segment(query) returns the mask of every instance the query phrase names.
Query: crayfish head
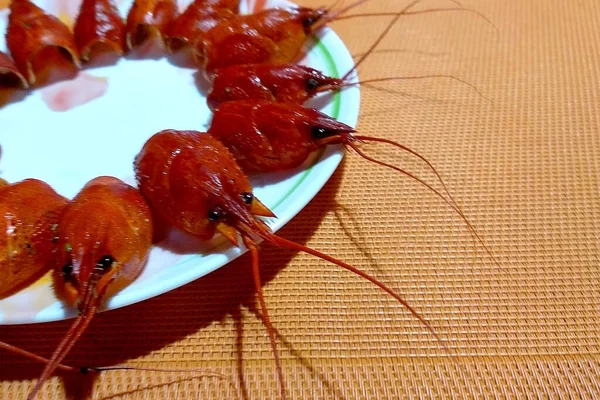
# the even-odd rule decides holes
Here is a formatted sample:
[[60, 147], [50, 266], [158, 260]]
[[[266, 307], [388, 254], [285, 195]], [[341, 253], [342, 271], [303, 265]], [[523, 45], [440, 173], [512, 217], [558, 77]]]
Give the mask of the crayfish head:
[[69, 305], [78, 308], [81, 312], [85, 307], [98, 306], [106, 298], [110, 297], [133, 281], [143, 269], [151, 246], [152, 226], [150, 211], [140, 194], [132, 187], [112, 177], [100, 177], [91, 181], [66, 208], [57, 227], [54, 276], [54, 285], [57, 295]]
[[344, 144], [354, 140], [353, 133], [356, 133], [355, 129], [315, 109], [305, 109], [306, 126], [310, 131], [311, 138], [317, 147], [319, 148], [329, 144]]
[[297, 19], [302, 25], [307, 36], [313, 33], [321, 25], [321, 21], [323, 21], [325, 16], [328, 14], [328, 10], [324, 8], [313, 9], [305, 7], [301, 7], [297, 9]]
[[230, 201], [221, 201], [220, 204], [216, 204], [209, 208], [207, 217], [211, 224], [215, 224], [215, 229], [233, 244], [238, 246], [238, 232], [240, 232], [245, 236], [260, 236], [266, 227], [263, 222], [255, 218], [258, 216], [271, 217], [275, 217], [274, 213], [254, 196], [251, 192], [244, 192], [239, 195], [239, 200], [227, 199]]
[[146, 183], [142, 179], [140, 187], [152, 203], [159, 204], [159, 195], [167, 199], [165, 216], [175, 227], [209, 241], [217, 230], [234, 244], [238, 244], [238, 231], [248, 237], [247, 226], [260, 232], [262, 223], [256, 216], [274, 216], [272, 212], [253, 195], [250, 181], [225, 145], [212, 135], [195, 131], [185, 131], [167, 130], [158, 133], [149, 140], [138, 159], [138, 168], [140, 172], [158, 163], [152, 156], [155, 152], [154, 145], [160, 145], [161, 152], [165, 152], [168, 162], [168, 172], [157, 176], [165, 181]]
[[123, 268], [123, 264], [117, 261], [115, 257], [105, 250], [93, 251], [91, 253], [85, 250], [81, 251], [74, 251], [71, 243], [66, 243], [59, 255], [60, 264], [57, 264], [54, 274], [55, 289], [68, 305], [76, 307], [81, 311], [92, 305], [98, 305], [103, 298], [110, 284], [116, 279]]
[[319, 93], [340, 89], [344, 84], [343, 80], [327, 76], [315, 69], [299, 65], [296, 67], [303, 82], [303, 87], [307, 94], [307, 97], [311, 97]]

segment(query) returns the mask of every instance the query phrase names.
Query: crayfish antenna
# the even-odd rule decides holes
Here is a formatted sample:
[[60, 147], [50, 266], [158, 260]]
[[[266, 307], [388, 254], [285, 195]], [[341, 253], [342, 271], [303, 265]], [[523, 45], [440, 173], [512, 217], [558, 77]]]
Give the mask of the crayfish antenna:
[[[462, 211], [453, 197], [450, 192], [440, 174], [430, 161], [420, 154], [406, 146], [394, 141], [388, 139], [359, 135], [354, 135], [353, 138], [358, 140], [365, 141], [379, 142], [393, 145], [415, 156], [426, 163], [426, 164], [436, 176], [438, 180], [441, 184], [445, 192], [454, 206], [456, 206], [456, 210], [461, 216], [464, 215]], [[353, 143], [349, 141], [348, 145], [362, 157], [377, 164], [396, 170], [416, 180], [430, 189], [435, 190], [419, 178], [405, 170], [395, 166], [373, 158], [367, 155], [363, 152]]]
[[91, 305], [83, 309], [84, 310], [75, 320], [67, 333], [56, 349], [46, 366], [32, 391], [26, 399], [31, 400], [35, 399], [42, 386], [58, 366], [74, 345], [87, 327], [95, 314], [96, 310], [96, 305]]
[[342, 14], [369, 0], [359, 0], [342, 9], [335, 12], [329, 14], [324, 20], [325, 23], [328, 23], [334, 20], [341, 20], [354, 18], [358, 17], [375, 16], [395, 16], [399, 17], [403, 15], [408, 15], [407, 11], [414, 6], [424, 0], [415, 0], [411, 2], [400, 11], [398, 12], [370, 13], [372, 14], [362, 14], [342, 15]]
[[432, 9], [428, 9], [404, 13], [404, 15], [416, 15], [428, 13], [439, 12], [467, 11], [472, 13], [480, 17], [498, 32], [500, 31], [497, 26], [487, 17], [482, 13], [473, 9], [465, 8], [461, 7], [459, 8], [448, 8]]
[[[491, 104], [494, 104], [491, 100], [481, 93], [479, 89], [474, 85], [464, 80], [451, 75], [443, 74], [428, 75], [404, 77], [395, 77], [368, 79], [368, 80], [352, 82], [351, 76], [358, 68], [374, 51], [402, 15], [411, 15], [406, 11], [420, 1], [420, 0], [410, 3], [410, 4], [398, 13], [394, 13], [395, 17], [387, 26], [385, 30], [381, 33], [377, 39], [359, 59], [355, 64], [341, 79], [344, 83], [338, 88], [340, 89], [357, 85], [378, 82], [398, 80], [411, 80], [422, 79], [445, 78], [452, 79], [468, 86], [476, 92], [481, 97]], [[457, 1], [456, 3], [460, 5]]]
[[262, 319], [268, 332], [270, 342], [274, 356], [279, 381], [282, 400], [286, 400], [287, 396], [285, 387], [285, 383], [281, 363], [278, 352], [275, 331], [270, 321], [266, 304], [263, 296], [261, 279], [260, 278], [258, 249], [256, 245], [252, 240], [245, 236], [243, 236], [244, 245], [249, 249], [252, 260], [252, 269], [255, 286], [255, 288], [261, 309]]
[[[386, 28], [380, 35], [377, 39], [355, 64], [342, 78], [341, 81], [346, 81], [353, 72], [357, 71], [357, 68], [372, 54], [375, 49], [384, 38], [389, 32], [401, 16], [402, 12], [398, 13], [394, 19], [390, 22]], [[409, 8], [413, 5], [419, 1], [410, 4], [405, 10]]]
[[[138, 367], [122, 365], [118, 365], [107, 367], [92, 367], [88, 366], [76, 367], [66, 365], [58, 363], [55, 369], [67, 372], [78, 372], [84, 374], [91, 372], [104, 372], [124, 370], [139, 371], [161, 372], [174, 373], [201, 373], [205, 375], [220, 378], [226, 380], [231, 383], [231, 380], [223, 374], [214, 371], [203, 369], [174, 369], [160, 368]], [[0, 348], [12, 353], [17, 354], [42, 363], [50, 363], [49, 359], [7, 343], [0, 341]]]
[[436, 176], [450, 200], [445, 197], [437, 190], [417, 176], [406, 170], [391, 164], [381, 161], [369, 156], [360, 150], [354, 143], [350, 142], [345, 143], [353, 149], [358, 154], [365, 159], [385, 167], [395, 170], [416, 181], [430, 190], [452, 208], [461, 218], [465, 223], [469, 231], [483, 247], [494, 263], [499, 269], [503, 269], [481, 237], [466, 216], [451, 194], [441, 176], [432, 164], [424, 157], [415, 151], [405, 146], [391, 140], [358, 135], [353, 137], [358, 140], [380, 142], [394, 145], [414, 155], [426, 163]]
[[[87, 366], [77, 367], [69, 366], [60, 363], [56, 365], [56, 369], [66, 372], [78, 372], [82, 374], [86, 374], [90, 372], [105, 372], [125, 370], [128, 371], [145, 371], [154, 372], [177, 373], [199, 373], [207, 376], [214, 377], [225, 380], [232, 384], [232, 380], [225, 375], [214, 371], [203, 369], [177, 369], [159, 368], [137, 367], [132, 366], [118, 365], [107, 367], [91, 367]], [[12, 353], [20, 355], [36, 361], [48, 364], [51, 360], [36, 354], [7, 343], [0, 341], [0, 348]]]
[[[20, 355], [39, 362], [45, 363], [49, 363], [51, 361], [48, 359], [28, 351], [1, 341], [0, 342], [0, 348], [12, 353]], [[61, 364], [57, 364], [56, 369], [58, 369], [67, 372], [73, 372], [78, 370], [78, 368]]]
[[272, 233], [263, 233], [260, 234], [265, 240], [275, 245], [307, 253], [339, 266], [371, 282], [390, 295], [409, 311], [443, 347], [446, 352], [452, 353], [441, 338], [435, 331], [429, 322], [422, 316], [405, 300], [386, 285], [377, 279], [362, 271], [355, 267], [333, 257], [313, 249], [285, 239]]
[[469, 87], [474, 91], [489, 104], [494, 105], [493, 101], [482, 93], [475, 85], [465, 80], [456, 77], [452, 75], [444, 74], [434, 74], [430, 75], [411, 76], [403, 77], [394, 77], [376, 78], [353, 82], [349, 81], [345, 81], [340, 87], [340, 89], [357, 85], [361, 85], [380, 82], [402, 80], [412, 80], [431, 79], [442, 78], [451, 79], [463, 84]]
[[102, 372], [115, 371], [126, 370], [139, 371], [156, 372], [179, 373], [201, 373], [207, 376], [218, 377], [231, 382], [229, 378], [225, 375], [218, 372], [213, 371], [204, 369], [198, 369], [158, 368], [142, 367], [138, 367], [119, 365], [107, 367], [87, 367], [89, 366], [80, 367], [79, 370], [82, 374], [86, 374], [90, 372]]
[[337, 17], [362, 4], [370, 0], [358, 0], [354, 2], [345, 7], [334, 12], [330, 12], [324, 20], [322, 24], [324, 25], [334, 20], [338, 19]]
[[86, 374], [90, 372], [100, 372], [119, 371], [123, 370], [128, 371], [143, 371], [152, 372], [175, 373], [181, 374], [186, 373], [195, 373], [200, 374], [204, 377], [212, 377], [224, 380], [228, 382], [234, 390], [237, 390], [232, 380], [224, 374], [206, 369], [201, 369], [163, 368], [139, 367], [120, 365], [114, 365], [116, 366], [102, 367], [91, 367], [85, 366], [79, 368], [79, 373]]
[[[448, 0], [460, 7], [428, 9], [413, 11], [407, 11], [411, 8], [423, 0], [415, 0], [399, 12], [383, 12], [364, 14], [357, 14], [347, 15], [336, 17], [342, 13], [340, 12], [335, 12], [336, 18], [328, 18], [328, 22], [334, 19], [339, 21], [340, 20], [350, 19], [358, 17], [387, 16], [399, 16], [403, 15], [405, 16], [416, 15], [439, 12], [443, 12], [464, 11], [472, 13], [478, 16], [484, 20], [498, 32], [497, 26], [490, 21], [489, 18], [477, 10], [466, 8], [460, 3], [453, 0]], [[348, 10], [350, 8], [345, 8], [344, 12]]]

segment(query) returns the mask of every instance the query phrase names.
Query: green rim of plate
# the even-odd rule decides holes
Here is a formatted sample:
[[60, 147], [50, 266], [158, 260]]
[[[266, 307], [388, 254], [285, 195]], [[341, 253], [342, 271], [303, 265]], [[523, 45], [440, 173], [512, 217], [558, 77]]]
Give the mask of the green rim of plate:
[[[301, 185], [311, 172], [313, 168], [323, 156], [325, 149], [320, 149], [315, 159], [294, 185], [282, 198], [277, 201], [273, 207], [273, 210], [277, 208]], [[331, 54], [325, 45], [313, 34], [312, 39], [315, 43], [317, 48], [325, 55], [325, 59], [329, 70], [328, 74], [333, 77], [339, 78], [339, 71]], [[339, 91], [333, 95], [333, 108], [332, 117], [338, 120], [341, 108], [341, 95]]]

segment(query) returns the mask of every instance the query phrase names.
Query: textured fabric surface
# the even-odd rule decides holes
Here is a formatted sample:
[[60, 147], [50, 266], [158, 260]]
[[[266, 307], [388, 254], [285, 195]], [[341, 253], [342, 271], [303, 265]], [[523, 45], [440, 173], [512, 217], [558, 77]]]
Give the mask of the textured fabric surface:
[[[350, 154], [318, 196], [280, 232], [282, 236], [323, 251], [371, 273], [396, 290], [430, 322], [447, 347], [446, 351], [404, 308], [372, 284], [312, 256], [264, 246], [261, 255], [265, 297], [280, 340], [280, 351], [288, 396], [295, 399], [479, 398], [485, 395], [506, 398], [573, 396], [587, 398], [600, 395], [599, 293], [600, 143], [600, 3], [596, 0], [464, 0], [462, 4], [483, 14], [494, 26], [472, 12], [444, 12], [402, 17], [360, 70], [361, 79], [447, 73], [476, 85], [482, 95], [463, 84], [444, 78], [376, 83], [363, 86], [359, 129], [362, 134], [395, 139], [419, 152], [434, 164], [463, 210], [499, 262], [498, 267], [469, 233], [459, 216], [426, 188], [400, 175]], [[266, 331], [258, 316], [248, 257], [243, 258], [187, 286], [142, 303], [99, 315], [65, 362], [72, 365], [131, 365], [159, 368], [202, 368], [228, 376], [228, 380], [200, 373], [110, 372], [97, 375], [52, 377], [40, 398], [147, 399], [261, 399], [279, 397], [275, 366]], [[0, 339], [43, 355], [50, 355], [70, 323], [63, 322], [24, 327], [0, 327]], [[2, 352], [0, 367], [0, 398], [24, 399], [41, 371], [40, 365]], [[334, 22], [333, 27], [355, 56], [365, 52], [391, 19], [391, 15]], [[369, 154], [407, 168], [441, 191], [441, 185], [422, 162], [387, 145], [364, 145]], [[399, 10], [407, 1], [370, 1], [357, 9], [364, 13]], [[420, 8], [457, 7], [450, 1], [425, 1]], [[322, 5], [320, 0], [299, 2], [311, 7]]]

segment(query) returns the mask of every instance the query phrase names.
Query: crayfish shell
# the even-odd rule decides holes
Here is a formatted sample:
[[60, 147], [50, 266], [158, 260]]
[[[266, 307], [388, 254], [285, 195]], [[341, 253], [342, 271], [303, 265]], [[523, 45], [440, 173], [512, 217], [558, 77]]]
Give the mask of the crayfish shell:
[[61, 57], [66, 58], [78, 68], [80, 67], [79, 55], [73, 35], [66, 25], [57, 18], [46, 13], [39, 7], [28, 0], [13, 0], [10, 6], [9, 22], [6, 37], [7, 45], [17, 67], [31, 85], [37, 81], [37, 65], [42, 69], [51, 70], [57, 62], [46, 49], [58, 49]]
[[67, 199], [59, 195], [48, 185], [40, 180], [28, 179], [17, 183], [0, 187], [0, 213], [4, 226], [0, 235], [0, 299], [9, 296], [19, 291], [33, 283], [51, 270], [54, 264], [55, 230], [64, 209], [68, 203]]
[[229, 19], [238, 14], [240, 0], [196, 0], [190, 4], [184, 12], [170, 24], [167, 34], [166, 43], [169, 50], [173, 52], [197, 42], [204, 34], [221, 22]]
[[15, 87], [28, 88], [29, 84], [25, 78], [20, 72], [14, 63], [9, 57], [8, 55], [0, 51], [0, 87]]
[[151, 137], [145, 144], [135, 160], [134, 167], [140, 190], [156, 212], [172, 225], [203, 240], [210, 240], [215, 234], [218, 224], [208, 219], [209, 212], [216, 204], [226, 209], [239, 211], [237, 217], [249, 216], [240, 194], [253, 192], [247, 177], [237, 164], [229, 150], [219, 141], [210, 135], [195, 131], [164, 130]]
[[126, 24], [126, 45], [128, 49], [138, 47], [145, 43], [153, 37], [158, 37], [163, 44], [170, 23], [175, 19], [177, 12], [177, 5], [175, 0], [135, 0], [133, 5], [128, 14]]
[[110, 0], [83, 0], [74, 28], [74, 35], [77, 46], [83, 61], [88, 61], [93, 51], [102, 46], [114, 52], [119, 56], [123, 55], [126, 46], [125, 41], [125, 24], [116, 7]]
[[195, 44], [195, 50], [198, 61], [202, 63], [207, 71], [211, 73], [218, 68], [242, 64], [254, 64], [267, 63], [273, 65], [282, 65], [294, 62], [300, 55], [307, 36], [306, 32], [298, 18], [298, 11], [294, 10], [274, 9], [268, 9], [251, 15], [238, 16], [216, 26], [206, 33], [205, 37]]

